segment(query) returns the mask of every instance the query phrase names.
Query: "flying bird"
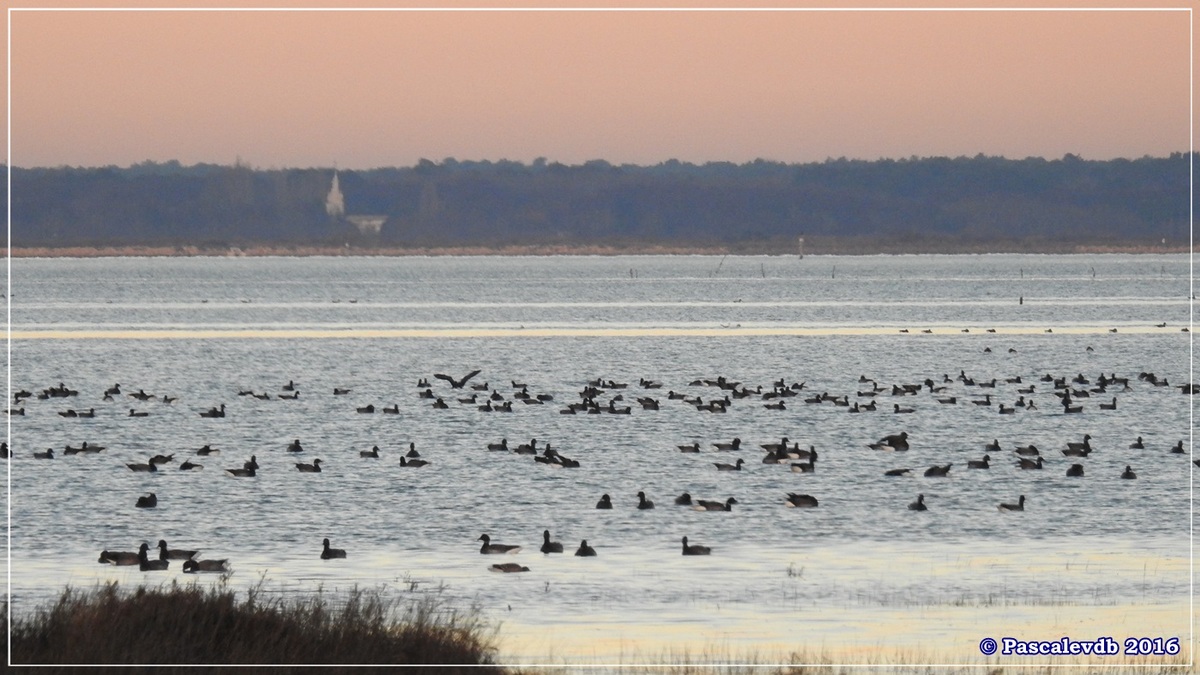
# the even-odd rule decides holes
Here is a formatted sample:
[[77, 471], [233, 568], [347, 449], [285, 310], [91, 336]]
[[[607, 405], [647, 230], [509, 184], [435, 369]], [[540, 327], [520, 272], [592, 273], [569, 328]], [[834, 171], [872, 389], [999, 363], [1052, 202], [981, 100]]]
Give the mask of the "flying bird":
[[455, 389], [459, 389], [463, 388], [467, 381], [479, 374], [482, 370], [475, 370], [458, 380], [449, 375], [439, 373], [434, 375], [435, 378], [444, 380], [450, 383], [451, 387]]

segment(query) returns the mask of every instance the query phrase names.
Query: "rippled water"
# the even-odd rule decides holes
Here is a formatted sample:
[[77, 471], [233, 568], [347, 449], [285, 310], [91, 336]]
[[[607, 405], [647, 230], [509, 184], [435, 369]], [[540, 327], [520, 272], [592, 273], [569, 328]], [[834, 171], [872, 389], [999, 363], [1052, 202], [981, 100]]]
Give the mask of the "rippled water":
[[[501, 621], [506, 661], [609, 661], [717, 646], [775, 654], [803, 647], [922, 646], [961, 663], [978, 658], [979, 631], [1014, 625], [1046, 630], [1044, 612], [1106, 618], [1100, 608], [1123, 607], [1124, 622], [1153, 616], [1162, 630], [1187, 635], [1192, 400], [1174, 386], [1191, 381], [1187, 256], [993, 256], [863, 257], [359, 258], [12, 260], [12, 388], [39, 391], [63, 381], [78, 397], [27, 401], [11, 422], [12, 593], [16, 611], [26, 611], [67, 584], [113, 578], [128, 583], [183, 577], [179, 570], [145, 574], [95, 563], [101, 548], [128, 550], [159, 539], [233, 562], [233, 584], [253, 584], [263, 575], [279, 590], [385, 585], [400, 596], [437, 588]], [[758, 397], [735, 399], [723, 415], [667, 398], [669, 389], [710, 400], [726, 392], [690, 382], [720, 377], [769, 391], [776, 380], [806, 385], [782, 410], [768, 410]], [[555, 399], [544, 405], [515, 404], [513, 413], [483, 412], [432, 374], [477, 370], [475, 379], [512, 400], [514, 381]], [[1082, 400], [1083, 414], [1063, 415], [1044, 376], [1117, 374], [1131, 383]], [[560, 410], [594, 378], [619, 381], [631, 415], [561, 415]], [[785, 437], [821, 453], [813, 475], [762, 463], [760, 445]], [[502, 439], [551, 445], [582, 466], [561, 470], [485, 447]], [[938, 404], [930, 393], [892, 397], [890, 387], [962, 373], [996, 388], [946, 384], [957, 405]], [[527, 574], [492, 574], [476, 540], [482, 532], [525, 549], [503, 559], [531, 567]], [[876, 413], [802, 401], [823, 391], [864, 404], [862, 374], [885, 386]], [[1008, 405], [1032, 382], [1037, 410], [1007, 415], [970, 403], [988, 394]], [[700, 513], [671, 504], [684, 490], [702, 499], [738, 499], [731, 513]], [[108, 446], [103, 453], [34, 461], [32, 452], [86, 442]], [[870, 450], [866, 444], [903, 429], [913, 446], [906, 454]], [[178, 396], [174, 403], [100, 399], [118, 381], [123, 391]], [[1044, 470], [1018, 470], [1013, 448], [1030, 443], [1043, 450]], [[157, 474], [132, 473], [124, 466], [162, 452], [176, 459]], [[1096, 451], [1086, 459], [1065, 458], [1060, 450], [1089, 433]], [[565, 544], [569, 555], [545, 557], [537, 551], [544, 528]], [[237, 396], [243, 389], [278, 394], [290, 379], [299, 385], [299, 400]], [[236, 479], [223, 473], [254, 455], [262, 467], [256, 478]], [[708, 558], [681, 557], [679, 539], [684, 536], [715, 549]], [[966, 469], [994, 438], [1002, 447], [987, 471]], [[346, 561], [320, 561], [321, 538], [350, 551]], [[440, 411], [418, 396], [420, 377], [450, 404]], [[789, 491], [815, 495], [817, 509], [785, 508]], [[431, 465], [417, 469], [398, 466], [411, 442]], [[594, 560], [569, 556], [581, 538], [597, 548]], [[399, 406], [399, 415], [356, 413], [367, 404]], [[293, 464], [320, 457], [323, 473], [300, 474]], [[1024, 513], [999, 513], [997, 503], [1029, 499]], [[922, 478], [925, 467], [953, 464], [947, 478]], [[134, 509], [136, 496], [154, 491], [157, 509]], [[95, 409], [95, 419], [63, 419], [65, 409]], [[741, 472], [718, 472], [712, 464], [746, 459]], [[224, 403], [228, 417], [206, 420], [197, 413]], [[736, 436], [744, 442], [740, 453], [712, 449]], [[650, 512], [635, 509], [639, 490], [658, 503]], [[917, 477], [888, 478], [884, 470], [911, 466]], [[1137, 378], [1147, 370], [1170, 382], [1160, 388]], [[592, 508], [602, 492], [613, 496], [613, 511]], [[637, 396], [659, 398], [660, 410], [641, 410]], [[1067, 465], [1084, 463], [1085, 478], [1066, 478]], [[178, 471], [184, 457], [205, 465], [202, 471]], [[222, 449], [220, 456], [195, 457], [204, 443]], [[638, 388], [641, 377], [664, 383], [661, 391]], [[928, 512], [905, 508], [923, 492]], [[681, 454], [675, 446], [694, 442], [703, 453]], [[381, 460], [357, 456], [377, 444]], [[1181, 438], [1189, 455], [1167, 453]], [[1118, 478], [1128, 463], [1139, 479]], [[306, 452], [284, 451], [298, 437]], [[1117, 410], [1098, 409], [1115, 395]], [[1147, 449], [1127, 449], [1141, 435]]]

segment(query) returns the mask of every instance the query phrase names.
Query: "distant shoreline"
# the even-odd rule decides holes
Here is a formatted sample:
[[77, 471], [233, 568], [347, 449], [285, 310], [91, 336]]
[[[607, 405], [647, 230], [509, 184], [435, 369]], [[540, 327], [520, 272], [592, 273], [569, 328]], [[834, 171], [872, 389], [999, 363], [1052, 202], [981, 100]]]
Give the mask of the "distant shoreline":
[[[785, 251], [776, 246], [758, 244], [729, 246], [598, 245], [524, 245], [502, 246], [410, 247], [268, 245], [249, 245], [241, 247], [153, 246], [111, 246], [15, 247], [5, 251], [11, 258], [187, 257], [330, 257], [557, 256], [682, 255], [753, 255], [798, 256], [796, 249]], [[957, 242], [941, 244], [931, 242], [881, 242], [874, 244], [856, 242], [835, 242], [807, 248], [804, 255], [884, 255], [939, 254], [950, 255], [995, 254], [1177, 254], [1189, 252], [1189, 246], [1074, 244], [1050, 245], [1043, 244], [967, 245]]]

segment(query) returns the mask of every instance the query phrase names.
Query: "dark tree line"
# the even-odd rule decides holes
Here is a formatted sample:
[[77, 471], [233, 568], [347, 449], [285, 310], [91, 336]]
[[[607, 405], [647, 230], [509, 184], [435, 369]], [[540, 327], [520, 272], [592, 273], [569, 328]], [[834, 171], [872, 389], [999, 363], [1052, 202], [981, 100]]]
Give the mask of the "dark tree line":
[[326, 215], [325, 200], [333, 173], [330, 169], [253, 170], [247, 167], [145, 163], [129, 167], [12, 169], [12, 242], [14, 246], [316, 244], [357, 243], [408, 246], [634, 243], [677, 245], [732, 245], [768, 241], [793, 246], [796, 237], [915, 239], [945, 238], [960, 241], [1182, 242], [1189, 236], [1189, 154], [1175, 153], [1168, 157], [1087, 161], [1075, 156], [1013, 160], [987, 156], [866, 161], [840, 159], [804, 165], [770, 162], [693, 164], [671, 161], [652, 166], [613, 165], [600, 160], [572, 166], [553, 163], [426, 161], [411, 167], [339, 172], [348, 212], [387, 216], [379, 235], [365, 240], [349, 222]]

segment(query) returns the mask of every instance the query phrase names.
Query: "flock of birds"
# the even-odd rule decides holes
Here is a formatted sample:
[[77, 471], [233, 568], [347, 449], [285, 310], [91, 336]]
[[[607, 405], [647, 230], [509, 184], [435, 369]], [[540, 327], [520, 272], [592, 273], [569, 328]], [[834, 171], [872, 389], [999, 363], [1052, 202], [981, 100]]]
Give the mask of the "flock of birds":
[[[848, 413], [904, 415], [915, 411], [909, 404], [876, 405], [876, 400], [887, 395], [903, 402], [925, 394], [932, 405], [969, 405], [1004, 416], [1037, 409], [1034, 397], [1040, 394], [1044, 405], [1058, 405], [1064, 414], [1080, 414], [1093, 398], [1103, 399], [1094, 408], [1100, 411], [1116, 410], [1119, 394], [1133, 389], [1131, 379], [1114, 375], [1059, 377], [1047, 374], [1029, 383], [1019, 377], [982, 380], [961, 371], [958, 376], [886, 385], [861, 375], [855, 395], [808, 392], [805, 382], [776, 381], [767, 386], [750, 386], [721, 377], [696, 379], [688, 383], [693, 393], [669, 391], [662, 395], [663, 384], [640, 377], [636, 385], [605, 379], [593, 379], [577, 392], [577, 399], [559, 408], [559, 414], [632, 415], [633, 404], [626, 404], [625, 392], [639, 391], [634, 398], [642, 411], [654, 411], [666, 404], [685, 405], [709, 413], [723, 413], [742, 402], [780, 411], [803, 405], [840, 407]], [[461, 377], [435, 373], [434, 379], [446, 382], [450, 391], [437, 394], [427, 378], [417, 381], [417, 399], [435, 410], [471, 406], [482, 412], [511, 412], [514, 405], [547, 405], [556, 402], [553, 394], [531, 392], [528, 385], [511, 380], [508, 396], [486, 382], [470, 384], [482, 371], [475, 370]], [[150, 557], [148, 543], [143, 542], [137, 552], [101, 551], [98, 563], [137, 566], [144, 571], [167, 570], [171, 560], [181, 560], [184, 572], [229, 572], [228, 560], [197, 560], [197, 551], [171, 549], [160, 539], [158, 557]], [[760, 444], [763, 465], [783, 465], [795, 473], [815, 473], [819, 456], [817, 448], [784, 438]], [[486, 444], [487, 451], [532, 456], [537, 463], [560, 468], [579, 468], [582, 463], [535, 439], [512, 445], [505, 438]], [[27, 400], [56, 401], [78, 398], [79, 392], [60, 383], [35, 394], [26, 390], [15, 392], [9, 416], [23, 416]], [[1058, 450], [1073, 463], [1065, 470], [1068, 477], [1084, 477], [1084, 461], [1093, 451], [1090, 434], [1069, 442]], [[695, 499], [686, 491], [674, 498], [674, 505], [702, 511], [730, 512], [739, 501], [734, 497], [713, 500]], [[1014, 466], [1021, 470], [1042, 470], [1046, 465], [1044, 451], [1031, 444], [1011, 448]], [[911, 439], [905, 430], [865, 445], [874, 451], [897, 453], [909, 451]], [[150, 395], [141, 389], [125, 395], [118, 383], [104, 391], [103, 402], [113, 402], [119, 397], [173, 404], [179, 397]], [[985, 444], [983, 457], [966, 462], [967, 471], [990, 470], [996, 458], [1006, 453], [997, 439]], [[130, 471], [153, 473], [174, 462], [174, 454], [151, 456], [146, 462], [125, 464]], [[522, 546], [494, 543], [486, 532], [479, 537], [481, 554], [508, 554], [520, 551]], [[223, 470], [232, 478], [254, 478], [260, 469], [255, 454], [240, 466]], [[782, 501], [786, 507], [815, 508], [820, 504], [814, 495], [788, 492]], [[707, 444], [717, 453], [733, 453], [752, 448], [739, 437]], [[430, 465], [411, 442], [399, 465], [418, 469]], [[354, 406], [355, 414], [399, 414], [399, 404], [377, 405]], [[65, 446], [63, 456], [102, 453], [106, 447], [84, 441], [79, 447]], [[742, 472], [748, 461], [739, 456], [735, 461], [712, 462], [717, 472]], [[544, 530], [540, 551], [545, 554], [564, 553], [564, 546]], [[690, 543], [685, 535], [681, 540], [683, 556], [710, 555], [712, 548]], [[1144, 371], [1136, 380], [1150, 387], [1172, 387], [1165, 379]], [[324, 460], [315, 457], [311, 462], [295, 462], [297, 472], [322, 473]], [[289, 381], [274, 398], [297, 400], [301, 393], [296, 381]], [[953, 463], [918, 469], [926, 477], [947, 477]], [[1020, 494], [1016, 501], [998, 503], [1001, 512], [1023, 512], [1027, 497]], [[226, 403], [195, 412], [202, 418], [224, 418], [227, 414]], [[95, 407], [84, 411], [72, 408], [57, 411], [63, 418], [95, 418]], [[320, 557], [326, 559], [347, 558], [346, 550], [332, 548], [326, 537]], [[157, 495], [150, 493], [136, 497], [135, 508], [157, 508]], [[491, 565], [496, 572], [525, 572], [530, 568], [513, 562]], [[680, 453], [702, 453], [700, 440], [675, 446]], [[585, 538], [573, 553], [584, 558], [597, 555]], [[924, 493], [906, 506], [911, 511], [928, 511]], [[644, 491], [637, 493], [639, 511], [656, 508]], [[220, 451], [207, 444], [195, 451], [196, 458], [218, 455]], [[54, 448], [31, 453], [36, 460], [55, 460]], [[911, 466], [886, 470], [888, 477], [913, 475]], [[359, 451], [360, 459], [381, 459], [380, 448]], [[1198, 393], [1200, 384], [1174, 385], [1186, 396]], [[613, 509], [611, 495], [602, 494], [595, 509]], [[306, 452], [299, 438], [285, 447], [288, 454]], [[204, 468], [189, 458], [179, 464], [179, 470], [190, 471]], [[273, 395], [240, 389], [238, 395], [267, 400]], [[1182, 439], [1167, 451], [1172, 454], [1188, 454]], [[1009, 387], [1018, 397], [1007, 405], [999, 399]], [[1119, 478], [1131, 480], [1138, 476], [1129, 464]], [[352, 394], [352, 388], [333, 388], [334, 397]], [[1128, 446], [1132, 449], [1146, 449], [1140, 436]], [[0, 451], [6, 459], [12, 454], [5, 442]], [[143, 411], [131, 409], [128, 416], [143, 417]]]

